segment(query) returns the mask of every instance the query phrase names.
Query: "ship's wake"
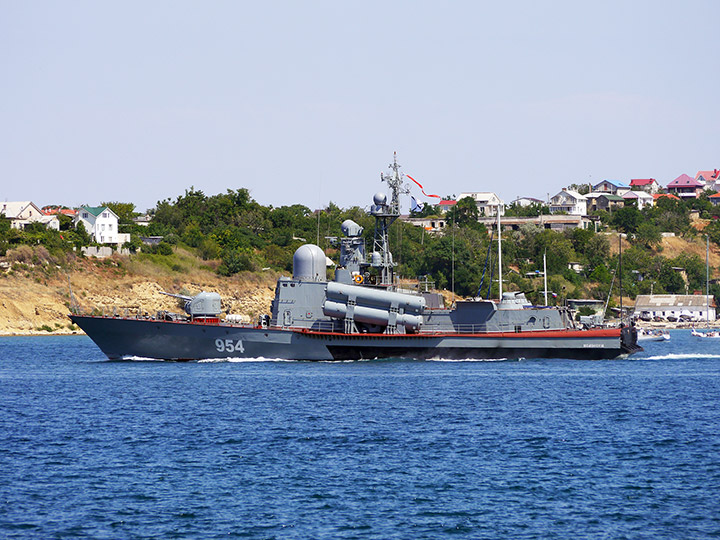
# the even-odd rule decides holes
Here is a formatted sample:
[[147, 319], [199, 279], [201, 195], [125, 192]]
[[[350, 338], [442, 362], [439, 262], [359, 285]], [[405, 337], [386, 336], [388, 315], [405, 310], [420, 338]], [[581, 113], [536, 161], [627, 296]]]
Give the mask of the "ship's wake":
[[660, 355], [654, 355], [637, 359], [650, 360], [684, 360], [707, 359], [720, 359], [720, 354], [710, 354], [697, 352], [695, 353], [675, 353]]

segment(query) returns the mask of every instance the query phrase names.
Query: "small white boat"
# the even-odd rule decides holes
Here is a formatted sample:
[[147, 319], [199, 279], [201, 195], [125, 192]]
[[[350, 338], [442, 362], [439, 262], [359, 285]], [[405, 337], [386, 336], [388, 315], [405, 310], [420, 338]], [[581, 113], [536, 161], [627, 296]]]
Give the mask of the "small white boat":
[[637, 336], [638, 341], [666, 341], [670, 340], [670, 333], [666, 330], [661, 330], [639, 329]]
[[[716, 330], [708, 330], [704, 332], [699, 331], [693, 328], [691, 331], [691, 335], [695, 337], [704, 338], [711, 338], [720, 339], [720, 331]], [[639, 337], [638, 335], [638, 339], [640, 339]]]

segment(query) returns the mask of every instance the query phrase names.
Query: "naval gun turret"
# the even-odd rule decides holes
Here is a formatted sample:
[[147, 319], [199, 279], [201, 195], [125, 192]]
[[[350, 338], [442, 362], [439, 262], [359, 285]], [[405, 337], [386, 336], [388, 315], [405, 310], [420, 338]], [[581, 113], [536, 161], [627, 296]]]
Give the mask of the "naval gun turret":
[[163, 292], [161, 294], [177, 298], [184, 301], [184, 311], [193, 318], [217, 318], [220, 314], [222, 310], [221, 305], [221, 298], [219, 294], [214, 292], [206, 292], [204, 291], [194, 296], [189, 296], [178, 294]]

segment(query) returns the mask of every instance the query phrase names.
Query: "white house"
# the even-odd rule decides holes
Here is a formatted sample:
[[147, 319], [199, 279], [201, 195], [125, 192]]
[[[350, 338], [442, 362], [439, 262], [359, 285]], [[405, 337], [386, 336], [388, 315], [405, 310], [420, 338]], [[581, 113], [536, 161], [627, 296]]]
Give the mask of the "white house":
[[632, 189], [642, 190], [652, 194], [658, 193], [660, 189], [659, 183], [653, 178], [647, 179], [631, 179], [630, 185]]
[[457, 201], [467, 197], [472, 198], [476, 203], [480, 217], [487, 216], [497, 216], [497, 210], [500, 206], [500, 216], [504, 215], [504, 205], [502, 200], [493, 192], [464, 192], [457, 197]]
[[634, 311], [634, 318], [651, 319], [657, 317], [672, 320], [677, 320], [681, 317], [696, 321], [716, 321], [716, 308], [713, 296], [664, 294], [665, 295], [637, 295]]
[[639, 210], [640, 210], [646, 207], [652, 207], [654, 204], [654, 197], [650, 193], [643, 191], [628, 191], [622, 195], [622, 197], [626, 203], [634, 203]]
[[47, 215], [31, 201], [21, 201], [19, 202], [4, 202], [0, 203], [0, 214], [4, 216], [10, 220], [11, 227], [17, 229], [24, 229], [27, 224], [38, 222], [44, 224], [47, 229], [59, 230], [59, 219], [54, 215]]
[[534, 205], [541, 205], [539, 206], [545, 205], [545, 202], [539, 199], [534, 198], [530, 197], [519, 197], [510, 203], [511, 206], [524, 207], [528, 207]]
[[79, 209], [74, 221], [76, 228], [78, 223], [82, 223], [87, 231], [91, 236], [94, 242], [105, 244], [121, 244], [129, 241], [130, 234], [121, 234], [118, 230], [118, 217], [112, 210], [107, 207], [92, 207], [84, 206]]
[[587, 201], [586, 197], [575, 191], [566, 189], [563, 190], [551, 198], [549, 209], [551, 213], [565, 212], [571, 215], [587, 215]]

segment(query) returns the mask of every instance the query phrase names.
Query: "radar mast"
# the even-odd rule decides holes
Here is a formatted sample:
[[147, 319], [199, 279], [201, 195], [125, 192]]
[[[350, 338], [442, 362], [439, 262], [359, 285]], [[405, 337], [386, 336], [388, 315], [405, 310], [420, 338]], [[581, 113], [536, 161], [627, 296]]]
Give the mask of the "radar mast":
[[400, 166], [397, 161], [397, 155], [395, 151], [393, 161], [389, 166], [392, 172], [387, 174], [381, 173], [381, 181], [387, 182], [391, 197], [388, 203], [385, 193], [377, 193], [374, 197], [374, 204], [371, 208], [371, 213], [375, 218], [374, 244], [371, 259], [371, 266], [378, 269], [381, 277], [380, 285], [389, 287], [394, 285], [394, 268], [396, 264], [393, 260], [389, 245], [389, 228], [400, 215], [400, 194], [410, 194], [410, 188], [403, 183], [404, 174], [399, 172]]

